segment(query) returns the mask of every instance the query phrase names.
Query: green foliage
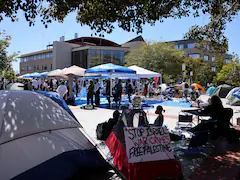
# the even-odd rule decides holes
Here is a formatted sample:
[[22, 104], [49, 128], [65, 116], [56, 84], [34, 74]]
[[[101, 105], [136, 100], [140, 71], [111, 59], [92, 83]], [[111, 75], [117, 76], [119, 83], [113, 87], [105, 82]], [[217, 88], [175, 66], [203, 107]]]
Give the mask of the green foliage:
[[16, 77], [15, 73], [13, 69], [9, 69], [11, 70], [6, 71], [8, 70], [4, 70], [2, 73], [3, 78], [10, 80], [12, 80], [16, 79]]
[[162, 43], [157, 42], [159, 43], [151, 43], [143, 44], [140, 48], [132, 50], [125, 58], [126, 64], [128, 66], [132, 65], [136, 65], [141, 67], [144, 68], [169, 76], [171, 75], [174, 78], [181, 77], [181, 66], [184, 59], [184, 53], [185, 52], [174, 49], [172, 44]]
[[223, 67], [226, 63], [226, 61], [223, 57], [219, 56], [215, 56], [215, 62], [214, 60], [213, 64], [216, 68], [216, 73], [219, 73], [222, 69]]
[[9, 79], [14, 79], [15, 77], [14, 70], [13, 72], [12, 66], [12, 62], [15, 61], [16, 61], [16, 56], [19, 54], [15, 53], [14, 53], [8, 56], [7, 53], [7, 49], [10, 45], [10, 43], [11, 37], [6, 35], [4, 31], [2, 32], [0, 32], [0, 74], [5, 78]]
[[220, 72], [216, 74], [218, 75], [216, 77], [214, 80], [215, 83], [220, 84], [226, 83], [234, 86], [239, 86], [240, 84], [240, 64], [239, 64], [234, 61], [235, 62], [229, 63], [231, 64], [224, 65]]
[[226, 24], [232, 21], [239, 11], [240, 7], [238, 0], [205, 1], [195, 0], [173, 0], [169, 1], [163, 0], [153, 0], [149, 1], [143, 0], [83, 0], [59, 0], [55, 1], [49, 0], [19, 0], [15, 1], [11, 0], [2, 0], [0, 3], [0, 22], [5, 16], [8, 17], [13, 21], [17, 21], [17, 13], [21, 10], [23, 11], [26, 19], [30, 25], [34, 25], [37, 15], [41, 15], [41, 20], [46, 27], [54, 20], [62, 22], [67, 15], [72, 12], [76, 12], [76, 20], [82, 25], [88, 25], [97, 34], [111, 33], [114, 28], [113, 24], [117, 23], [119, 27], [126, 31], [135, 31], [141, 34], [143, 25], [147, 23], [153, 25], [157, 22], [162, 22], [168, 18], [178, 18], [192, 16], [197, 17], [201, 14], [209, 14], [209, 23], [203, 27], [197, 26], [192, 27], [186, 35], [186, 38], [202, 40], [207, 40], [211, 42], [213, 48], [225, 52], [228, 48], [227, 39], [224, 35]]
[[192, 79], [194, 83], [204, 84], [208, 82], [211, 82], [213, 77], [213, 74], [210, 67], [209, 66], [202, 58], [193, 58], [189, 57], [184, 60], [184, 64], [186, 65], [186, 78], [189, 79], [190, 77], [190, 73], [192, 70], [193, 74]]

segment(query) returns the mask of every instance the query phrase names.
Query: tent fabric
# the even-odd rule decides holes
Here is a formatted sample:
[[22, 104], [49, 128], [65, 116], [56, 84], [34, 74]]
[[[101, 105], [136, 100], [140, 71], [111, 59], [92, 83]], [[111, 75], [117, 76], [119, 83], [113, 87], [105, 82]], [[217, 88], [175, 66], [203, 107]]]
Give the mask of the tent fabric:
[[216, 88], [214, 87], [209, 87], [206, 92], [207, 95], [212, 95], [212, 94]]
[[228, 100], [232, 98], [233, 97], [233, 93], [237, 92], [240, 88], [240, 87], [236, 87], [234, 88], [230, 91], [226, 97], [227, 100], [228, 98]]
[[219, 86], [213, 91], [212, 96], [214, 96], [215, 95], [220, 97], [221, 98], [225, 98], [231, 90], [233, 88], [231, 86], [224, 84]]
[[49, 72], [44, 72], [40, 73], [40, 76], [44, 78], [46, 78]]
[[25, 75], [22, 77], [27, 78], [40, 78], [41, 76], [41, 74], [37, 72], [33, 72], [35, 73], [32, 73], [28, 75]]
[[59, 69], [55, 70], [48, 73], [47, 77], [54, 78], [68, 79], [68, 76], [63, 74], [65, 73], [63, 72], [65, 72], [67, 68], [65, 68], [61, 70]]
[[[38, 93], [30, 91], [0, 91], [0, 127], [2, 131], [0, 133], [0, 168], [1, 180], [16, 179], [66, 179], [73, 175], [80, 167], [88, 168], [106, 165], [107, 164], [85, 134], [80, 125], [72, 116], [60, 106], [49, 98]], [[67, 164], [66, 171], [60, 166], [65, 166]]]
[[93, 67], [86, 70], [85, 73], [107, 73], [105, 74], [112, 73], [121, 73], [132, 74], [136, 74], [136, 71], [119, 65], [111, 64], [113, 63], [107, 63], [109, 64], [104, 64], [96, 66]]
[[190, 86], [192, 86], [196, 89], [194, 90], [198, 90], [200, 88], [202, 93], [205, 94], [206, 94], [205, 89], [199, 84], [195, 83]]
[[[105, 142], [109, 149], [113, 157], [113, 161], [115, 166], [123, 173], [127, 180], [146, 180], [146, 179], [150, 180], [154, 180], [158, 177], [171, 178], [182, 178], [180, 163], [176, 160], [172, 160], [156, 161], [149, 162], [133, 163], [128, 163], [126, 152], [124, 133], [124, 129], [125, 124], [132, 126], [135, 113], [140, 113], [143, 111], [138, 109], [132, 110], [123, 110], [120, 120], [118, 121], [113, 130]], [[144, 116], [144, 112], [142, 115]]]
[[20, 83], [11, 83], [9, 84], [8, 84], [6, 89], [9, 90], [24, 90], [24, 84]]
[[41, 90], [37, 91], [34, 91], [41, 94], [45, 96], [50, 98], [52, 100], [58, 104], [64, 109], [75, 119], [76, 119], [76, 118], [72, 112], [69, 107], [64, 100], [58, 93], [54, 92], [40, 91]]
[[135, 65], [129, 67], [128, 68], [136, 71], [136, 73], [139, 77], [140, 78], [148, 78], [161, 77], [161, 74], [151, 71]]
[[85, 71], [86, 69], [73, 65], [73, 66], [66, 68], [64, 72], [62, 73], [65, 75], [71, 75], [80, 76], [84, 76], [85, 75]]

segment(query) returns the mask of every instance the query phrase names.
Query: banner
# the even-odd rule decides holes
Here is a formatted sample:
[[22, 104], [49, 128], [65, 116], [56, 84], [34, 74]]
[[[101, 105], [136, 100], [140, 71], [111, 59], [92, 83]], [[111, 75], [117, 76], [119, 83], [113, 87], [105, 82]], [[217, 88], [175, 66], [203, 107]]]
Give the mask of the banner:
[[173, 150], [172, 152], [171, 142], [170, 138], [169, 133], [166, 127], [142, 127], [134, 128], [126, 127], [128, 128], [124, 128], [124, 131], [126, 147], [128, 162], [131, 163], [144, 162], [161, 160], [174, 159]]

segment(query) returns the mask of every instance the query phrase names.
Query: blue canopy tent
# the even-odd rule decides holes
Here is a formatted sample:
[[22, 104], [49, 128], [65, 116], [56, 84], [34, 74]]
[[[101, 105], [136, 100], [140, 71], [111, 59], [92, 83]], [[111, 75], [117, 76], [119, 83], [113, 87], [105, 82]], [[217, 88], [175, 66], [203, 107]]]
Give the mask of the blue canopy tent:
[[42, 72], [44, 73], [40, 73], [40, 76], [44, 78], [46, 78], [49, 72]]
[[125, 74], [123, 73], [130, 74], [136, 74], [136, 71], [119, 65], [111, 64], [113, 63], [107, 63], [109, 64], [104, 64], [96, 66], [93, 67], [86, 70], [85, 73], [91, 73], [106, 74], [121, 73]]
[[[104, 64], [96, 66], [93, 67], [86, 70], [85, 73], [93, 73], [100, 74], [104, 76], [105, 75], [109, 75], [109, 78], [112, 79], [112, 75], [120, 74], [119, 75], [119, 76], [128, 74], [136, 74], [136, 71], [119, 65], [111, 64], [113, 63], [107, 63], [109, 64]], [[112, 81], [110, 81], [110, 94], [112, 94]]]
[[23, 78], [40, 78], [41, 76], [41, 74], [37, 72], [34, 72], [34, 73], [27, 75], [23, 76]]
[[216, 88], [214, 87], [209, 87], [206, 92], [207, 95], [212, 95], [212, 94]]

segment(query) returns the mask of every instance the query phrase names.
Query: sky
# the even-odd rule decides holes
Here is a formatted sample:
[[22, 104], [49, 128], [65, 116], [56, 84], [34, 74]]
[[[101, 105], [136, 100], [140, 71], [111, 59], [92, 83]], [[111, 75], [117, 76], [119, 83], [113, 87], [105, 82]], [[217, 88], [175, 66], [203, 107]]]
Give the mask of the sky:
[[[0, 30], [5, 30], [7, 34], [11, 36], [12, 38], [10, 47], [8, 49], [9, 54], [13, 52], [17, 52], [20, 51], [20, 55], [22, 54], [29, 53], [46, 49], [46, 46], [54, 41], [59, 41], [60, 36], [65, 36], [65, 40], [73, 39], [75, 33], [78, 33], [78, 37], [87, 36], [91, 36], [92, 32], [88, 26], [82, 26], [76, 22], [76, 13], [71, 13], [65, 18], [64, 23], [52, 22], [46, 29], [38, 17], [36, 20], [35, 26], [29, 27], [29, 25], [26, 21], [21, 11], [18, 15], [19, 21], [17, 22], [12, 22], [7, 18], [0, 22]], [[143, 26], [143, 34], [137, 34], [134, 32], [127, 32], [120, 29], [115, 23], [115, 28], [111, 34], [105, 34], [105, 38], [115, 42], [119, 44], [126, 42], [139, 35], [142, 35], [145, 40], [150, 41], [168, 41], [179, 40], [183, 39], [184, 34], [188, 31], [191, 26], [196, 25], [203, 25], [208, 22], [208, 18], [207, 14], [197, 18], [190, 17], [179, 19], [166, 19], [163, 23], [157, 22], [153, 27], [148, 24]], [[240, 39], [239, 31], [240, 25], [240, 16], [237, 16], [232, 22], [227, 25], [226, 34], [229, 40], [229, 53], [235, 52], [234, 53], [240, 54], [240, 45], [239, 47]], [[19, 72], [19, 61], [14, 63], [13, 62], [13, 67], [16, 72]]]

